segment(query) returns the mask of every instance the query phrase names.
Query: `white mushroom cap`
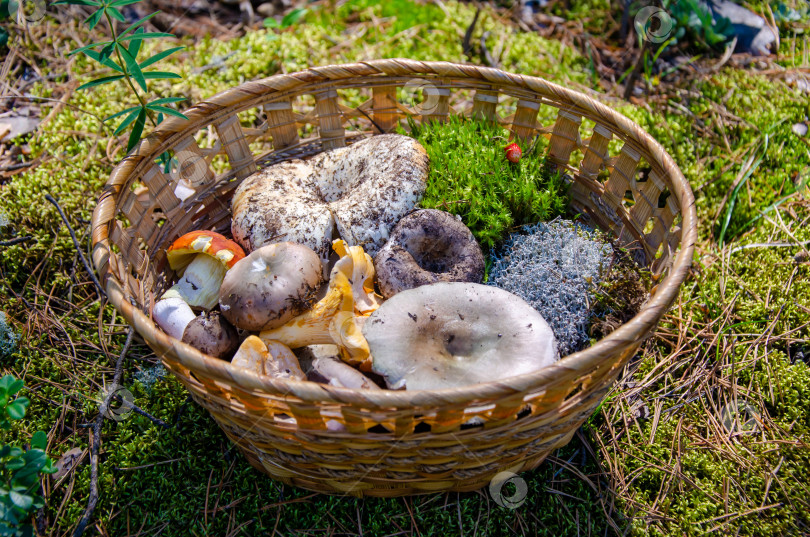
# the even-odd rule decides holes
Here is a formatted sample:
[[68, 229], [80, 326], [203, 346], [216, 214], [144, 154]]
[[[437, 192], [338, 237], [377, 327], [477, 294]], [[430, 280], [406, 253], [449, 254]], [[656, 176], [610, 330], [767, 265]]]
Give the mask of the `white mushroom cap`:
[[363, 329], [372, 357], [372, 370], [385, 377], [390, 389], [406, 388], [411, 390], [453, 388], [530, 373], [547, 366], [559, 359], [556, 341], [550, 327], [539, 313], [517, 296], [495, 287], [472, 283], [444, 282], [419, 287], [401, 292], [388, 300], [368, 318]]
[[249, 251], [271, 242], [288, 241], [306, 245], [316, 251], [326, 268], [332, 241], [336, 233], [351, 245], [358, 245], [373, 256], [386, 241], [393, 226], [421, 200], [426, 187], [428, 160], [424, 148], [410, 137], [398, 135], [379, 135], [361, 141], [351, 146], [322, 153], [306, 161], [295, 160], [266, 168], [245, 179], [235, 192], [232, 204], [232, 232], [235, 240]]

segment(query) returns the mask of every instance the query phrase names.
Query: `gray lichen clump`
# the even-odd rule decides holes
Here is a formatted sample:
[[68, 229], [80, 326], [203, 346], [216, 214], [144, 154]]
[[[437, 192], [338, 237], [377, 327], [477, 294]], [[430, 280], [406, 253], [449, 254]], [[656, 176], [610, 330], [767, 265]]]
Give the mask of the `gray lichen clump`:
[[500, 255], [494, 255], [488, 283], [520, 296], [540, 313], [550, 325], [557, 339], [561, 356], [577, 351], [588, 341], [587, 326], [590, 316], [589, 299], [591, 292], [607, 273], [612, 259], [612, 247], [596, 233], [570, 221], [558, 219], [548, 223], [541, 223], [524, 228], [521, 232], [512, 234], [500, 251]]
[[5, 313], [0, 310], [0, 357], [9, 357], [16, 349], [19, 337], [9, 322]]

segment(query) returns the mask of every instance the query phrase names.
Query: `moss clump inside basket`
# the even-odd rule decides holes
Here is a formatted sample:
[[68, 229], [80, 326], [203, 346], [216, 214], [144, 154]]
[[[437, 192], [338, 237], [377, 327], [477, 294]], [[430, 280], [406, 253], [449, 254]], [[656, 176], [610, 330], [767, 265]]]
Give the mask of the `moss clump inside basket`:
[[567, 194], [568, 188], [560, 174], [551, 170], [539, 149], [540, 144], [520, 143], [524, 155], [515, 165], [505, 158], [504, 149], [509, 142], [509, 131], [498, 124], [451, 116], [447, 123], [428, 123], [422, 126], [409, 121], [410, 133], [426, 148], [430, 161], [430, 172], [425, 196], [421, 203], [422, 207], [439, 209], [459, 215], [485, 250], [491, 250], [500, 244], [509, 233], [521, 225], [547, 221], [564, 214], [570, 201]]

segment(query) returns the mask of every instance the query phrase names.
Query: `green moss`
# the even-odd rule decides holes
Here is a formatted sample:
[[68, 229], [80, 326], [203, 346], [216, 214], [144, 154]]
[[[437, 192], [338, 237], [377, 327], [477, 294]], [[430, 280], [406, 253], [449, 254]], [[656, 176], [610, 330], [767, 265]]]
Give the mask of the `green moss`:
[[548, 220], [565, 212], [568, 202], [563, 181], [559, 174], [548, 171], [544, 159], [535, 152], [527, 153], [530, 148], [521, 143], [524, 155], [517, 164], [512, 164], [506, 158], [504, 149], [508, 142], [508, 131], [499, 125], [482, 121], [466, 120], [453, 115], [446, 124], [432, 123], [422, 126], [412, 125], [412, 134], [425, 148], [430, 159], [430, 169], [425, 197], [421, 203], [422, 207], [440, 209], [459, 215], [485, 250], [493, 248], [518, 226]]
[[[641, 397], [652, 413], [656, 405], [660, 417], [634, 420], [623, 428], [617, 446], [627, 453], [619, 458], [619, 473], [634, 476], [630, 496], [645, 524], [634, 524], [634, 535], [702, 535], [719, 525], [720, 533], [795, 535], [810, 523], [803, 476], [810, 467], [810, 455], [800, 442], [810, 429], [810, 369], [805, 362], [795, 360], [795, 355], [810, 338], [810, 314], [805, 305], [810, 294], [810, 266], [793, 260], [801, 248], [766, 246], [793, 240], [779, 225], [763, 224], [739, 243], [764, 246], [736, 251], [724, 259], [708, 255], [698, 266], [698, 277], [682, 290], [680, 304], [692, 301], [690, 327], [720, 325], [705, 333], [688, 332], [684, 348], [655, 347], [644, 357], [632, 379], [646, 384]], [[757, 417], [748, 416], [757, 426], [733, 434], [723, 427], [723, 408], [736, 399], [748, 402]], [[664, 332], [681, 332], [683, 319], [676, 314], [663, 322]], [[795, 226], [791, 233], [799, 242], [810, 240], [810, 231]], [[662, 358], [676, 349], [682, 353], [676, 364]], [[709, 386], [699, 382], [709, 376], [717, 379]], [[660, 373], [662, 362], [669, 364], [666, 373]], [[800, 212], [798, 220], [808, 217], [807, 211]], [[709, 365], [694, 369], [705, 360]]]

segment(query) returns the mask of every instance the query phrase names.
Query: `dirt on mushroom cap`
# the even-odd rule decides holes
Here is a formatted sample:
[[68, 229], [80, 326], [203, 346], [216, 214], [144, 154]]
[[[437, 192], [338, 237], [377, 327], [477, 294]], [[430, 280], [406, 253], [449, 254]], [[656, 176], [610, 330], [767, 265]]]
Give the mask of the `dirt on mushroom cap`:
[[278, 326], [309, 308], [321, 283], [322, 268], [319, 258], [311, 249], [297, 243], [285, 242], [265, 246], [254, 251], [238, 263], [227, 273], [220, 289], [219, 298], [220, 308], [224, 316], [237, 327], [253, 331], [258, 331]]
[[235, 240], [249, 250], [271, 242], [287, 240], [310, 246], [326, 264], [335, 231], [351, 245], [359, 245], [372, 255], [383, 245], [396, 222], [420, 201], [426, 186], [428, 158], [423, 147], [412, 138], [398, 135], [378, 135], [350, 146], [322, 153], [306, 161], [296, 160], [276, 165], [260, 171], [245, 180], [234, 193], [232, 231]]

